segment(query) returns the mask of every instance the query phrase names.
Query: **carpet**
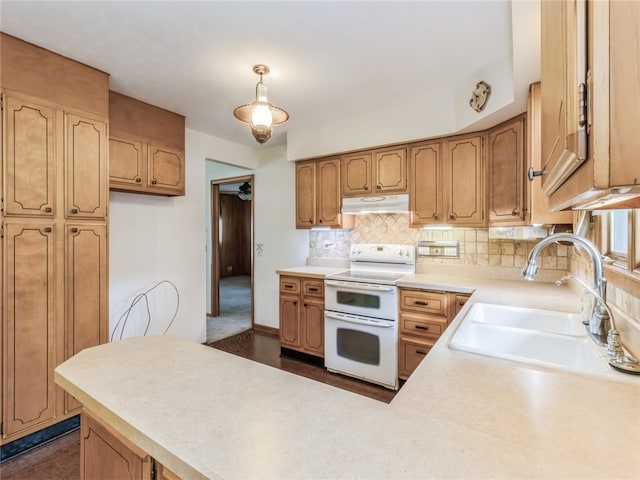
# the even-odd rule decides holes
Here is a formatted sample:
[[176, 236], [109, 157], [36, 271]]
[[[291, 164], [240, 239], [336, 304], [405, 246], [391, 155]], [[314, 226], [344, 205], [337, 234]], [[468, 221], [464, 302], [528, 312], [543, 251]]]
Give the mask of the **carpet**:
[[219, 340], [236, 334], [246, 330], [251, 329], [251, 276], [233, 276], [231, 277], [225, 277], [220, 279], [220, 316], [207, 318], [207, 343]]

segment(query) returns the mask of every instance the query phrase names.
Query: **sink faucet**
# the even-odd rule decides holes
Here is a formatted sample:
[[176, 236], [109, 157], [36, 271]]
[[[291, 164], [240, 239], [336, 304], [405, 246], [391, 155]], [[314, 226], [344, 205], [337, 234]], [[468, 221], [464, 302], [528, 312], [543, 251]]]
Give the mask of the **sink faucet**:
[[585, 282], [573, 275], [564, 276], [557, 281], [556, 285], [561, 285], [567, 280], [572, 279], [576, 281], [596, 299], [589, 317], [589, 332], [594, 340], [601, 345], [607, 345], [607, 354], [611, 357], [609, 364], [613, 367], [626, 373], [640, 374], [640, 362], [632, 356], [625, 353], [619, 333], [616, 328], [612, 311], [606, 303], [606, 280], [603, 275], [603, 264], [602, 257], [596, 246], [588, 240], [578, 235], [567, 233], [559, 233], [547, 237], [539, 242], [530, 253], [528, 260], [522, 271], [522, 277], [532, 282], [537, 272], [537, 265], [536, 260], [542, 249], [554, 242], [566, 241], [583, 247], [590, 256], [594, 266], [593, 288], [589, 287]]
[[528, 280], [533, 281], [538, 269], [536, 260], [542, 250], [547, 246], [552, 243], [564, 241], [583, 247], [589, 255], [593, 265], [593, 290], [595, 290], [603, 301], [594, 302], [593, 307], [589, 315], [589, 332], [602, 344], [606, 344], [606, 341], [609, 328], [609, 315], [606, 306], [606, 280], [603, 275], [603, 263], [602, 256], [596, 246], [590, 241], [580, 236], [569, 233], [558, 233], [545, 238], [535, 245], [529, 256], [528, 260], [522, 271], [522, 277]]

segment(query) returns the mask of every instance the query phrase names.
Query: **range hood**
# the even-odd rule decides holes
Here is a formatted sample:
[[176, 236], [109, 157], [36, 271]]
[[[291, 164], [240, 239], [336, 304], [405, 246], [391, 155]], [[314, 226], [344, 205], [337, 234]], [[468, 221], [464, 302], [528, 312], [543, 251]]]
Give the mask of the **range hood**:
[[388, 195], [357, 197], [347, 197], [342, 199], [342, 213], [354, 215], [393, 213], [407, 213], [409, 210], [409, 198], [408, 194], [400, 194], [396, 195]]

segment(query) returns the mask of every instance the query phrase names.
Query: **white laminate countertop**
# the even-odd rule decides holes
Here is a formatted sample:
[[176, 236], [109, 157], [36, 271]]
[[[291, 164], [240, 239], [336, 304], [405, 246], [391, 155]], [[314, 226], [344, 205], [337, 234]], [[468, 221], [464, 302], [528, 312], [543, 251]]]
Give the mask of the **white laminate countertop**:
[[348, 267], [336, 267], [314, 266], [297, 266], [299, 267], [294, 267], [279, 269], [275, 272], [280, 275], [295, 276], [317, 278], [323, 278], [328, 275], [348, 270]]
[[85, 350], [56, 368], [56, 381], [104, 421], [183, 478], [261, 479], [310, 478], [414, 479], [437, 478], [474, 479], [485, 478], [640, 479], [640, 384], [605, 381], [600, 378], [540, 368], [448, 349], [447, 344], [467, 309], [478, 301], [576, 311], [577, 299], [569, 289], [548, 284], [476, 279], [436, 279], [424, 274], [405, 278], [402, 286], [429, 288], [469, 287], [475, 294], [389, 405], [182, 339], [166, 336], [132, 338]]

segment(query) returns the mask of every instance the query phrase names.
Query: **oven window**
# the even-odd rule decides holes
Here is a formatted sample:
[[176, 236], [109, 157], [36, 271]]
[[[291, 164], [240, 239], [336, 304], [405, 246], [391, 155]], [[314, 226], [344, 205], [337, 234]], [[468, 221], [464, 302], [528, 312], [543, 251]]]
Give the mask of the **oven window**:
[[337, 356], [361, 363], [372, 365], [380, 365], [380, 341], [378, 336], [362, 331], [345, 328], [337, 328]]
[[380, 310], [380, 296], [375, 294], [358, 293], [354, 292], [336, 291], [336, 299], [338, 304], [359, 307], [374, 309]]

